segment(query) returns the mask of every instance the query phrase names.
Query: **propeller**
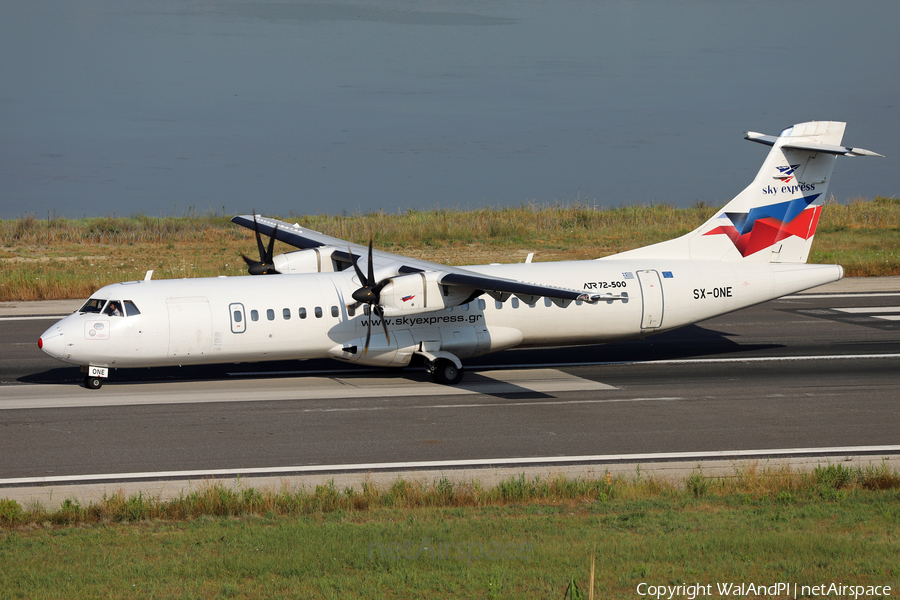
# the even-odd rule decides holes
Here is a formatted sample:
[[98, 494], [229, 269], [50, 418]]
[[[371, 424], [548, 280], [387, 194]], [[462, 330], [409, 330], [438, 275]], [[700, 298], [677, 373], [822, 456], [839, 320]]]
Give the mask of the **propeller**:
[[[386, 279], [378, 282], [375, 281], [373, 255], [373, 247], [371, 237], [368, 248], [368, 263], [367, 268], [368, 276], [364, 275], [358, 264], [358, 257], [353, 255], [352, 251], [348, 248], [354, 269], [362, 286], [352, 293], [352, 297], [356, 302], [352, 305], [354, 309], [364, 303], [369, 306], [369, 314], [375, 313], [381, 321], [388, 344], [390, 340], [387, 325], [384, 318], [384, 309], [380, 304], [380, 292], [390, 280]], [[371, 317], [368, 321], [368, 326], [363, 355], [367, 352], [371, 337]]]
[[276, 225], [272, 234], [267, 248], [264, 247], [261, 237], [256, 217], [255, 210], [253, 213], [255, 234], [259, 252], [260, 260], [256, 261], [242, 253], [241, 255], [243, 259], [248, 266], [248, 270], [251, 275], [257, 275], [280, 274], [273, 266], [273, 252], [278, 226]]

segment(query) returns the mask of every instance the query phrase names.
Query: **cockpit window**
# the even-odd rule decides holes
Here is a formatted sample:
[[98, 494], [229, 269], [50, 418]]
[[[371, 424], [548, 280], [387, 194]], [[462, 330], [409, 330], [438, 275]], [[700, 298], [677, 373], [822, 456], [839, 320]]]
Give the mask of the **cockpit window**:
[[135, 316], [141, 314], [139, 310], [133, 302], [129, 300], [125, 300], [124, 303], [125, 312], [126, 316]]
[[119, 317], [124, 316], [122, 310], [122, 306], [120, 302], [115, 300], [111, 300], [107, 305], [103, 313], [108, 316], [112, 316]]
[[79, 310], [79, 312], [84, 313], [100, 313], [106, 300], [100, 299], [89, 299]]

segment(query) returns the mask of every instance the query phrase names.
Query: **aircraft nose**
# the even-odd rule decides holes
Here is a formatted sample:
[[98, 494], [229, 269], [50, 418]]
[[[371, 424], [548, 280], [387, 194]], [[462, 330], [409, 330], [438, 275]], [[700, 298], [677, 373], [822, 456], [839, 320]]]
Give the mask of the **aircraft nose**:
[[60, 327], [54, 326], [43, 333], [39, 339], [38, 344], [39, 348], [49, 355], [60, 359], [64, 358], [66, 349], [64, 330]]

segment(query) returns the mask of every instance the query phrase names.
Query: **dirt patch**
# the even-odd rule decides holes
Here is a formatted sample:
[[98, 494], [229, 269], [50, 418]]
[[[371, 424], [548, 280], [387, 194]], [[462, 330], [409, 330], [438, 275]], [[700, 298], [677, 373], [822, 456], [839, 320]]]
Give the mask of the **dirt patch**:
[[32, 263], [67, 262], [82, 260], [98, 262], [108, 260], [107, 256], [71, 256], [55, 257], [43, 256], [31, 257], [15, 256], [17, 257], [0, 258], [0, 262], [9, 264]]

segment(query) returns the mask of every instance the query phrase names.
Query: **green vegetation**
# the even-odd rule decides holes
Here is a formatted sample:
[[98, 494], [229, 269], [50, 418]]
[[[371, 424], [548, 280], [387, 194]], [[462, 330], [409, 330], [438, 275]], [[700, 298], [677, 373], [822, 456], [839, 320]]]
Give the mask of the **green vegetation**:
[[[153, 269], [155, 279], [245, 274], [241, 251], [255, 257], [257, 247], [251, 231], [232, 225], [226, 216], [192, 214], [188, 216], [156, 218], [145, 216], [74, 219], [28, 217], [0, 221], [0, 301], [83, 298], [105, 284], [143, 277], [147, 270]], [[284, 220], [364, 245], [371, 236], [379, 248], [425, 259], [457, 265], [523, 261], [528, 252], [535, 252], [537, 261], [591, 259], [677, 237], [699, 226], [716, 211], [706, 204], [684, 209], [661, 205], [596, 209], [578, 203], [566, 206], [524, 206], [467, 211], [451, 210], [411, 211], [401, 214], [286, 216]], [[842, 264], [848, 276], [900, 275], [900, 199], [879, 197], [871, 201], [858, 199], [844, 205], [830, 200], [822, 214], [809, 262]], [[276, 252], [293, 249], [279, 243]]]
[[834, 582], [857, 585], [888, 585], [900, 590], [900, 474], [884, 465], [852, 469], [836, 463], [807, 472], [751, 465], [725, 477], [710, 477], [697, 470], [681, 483], [637, 475], [606, 480], [512, 478], [492, 488], [450, 482], [443, 477], [431, 483], [399, 480], [382, 490], [370, 485], [340, 490], [329, 484], [310, 490], [230, 488], [213, 482], [200, 491], [166, 502], [141, 495], [125, 498], [121, 493], [85, 507], [70, 499], [55, 511], [0, 500], [0, 562], [0, 596], [28, 598], [137, 597], [469, 598], [562, 598], [566, 591], [587, 594], [592, 553], [596, 553], [595, 587], [598, 598], [634, 598], [638, 582], [660, 585], [791, 582], [806, 585]]

